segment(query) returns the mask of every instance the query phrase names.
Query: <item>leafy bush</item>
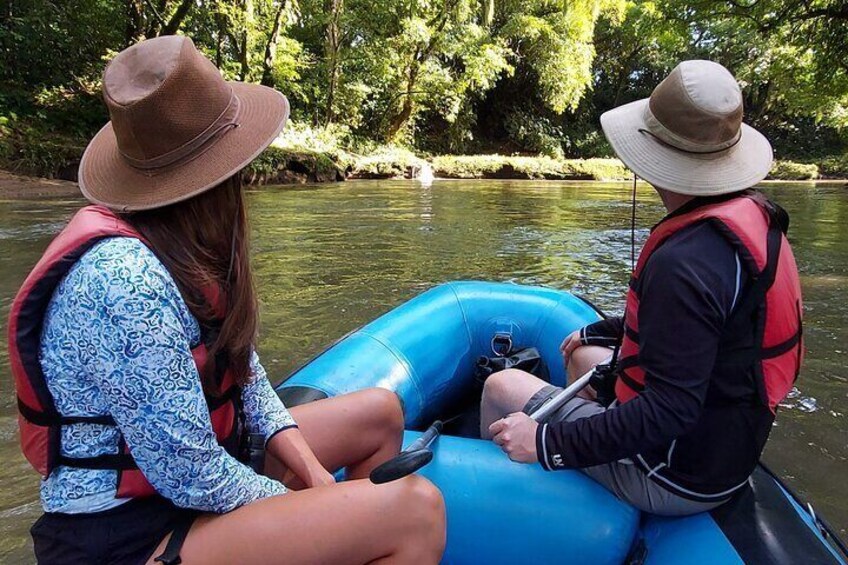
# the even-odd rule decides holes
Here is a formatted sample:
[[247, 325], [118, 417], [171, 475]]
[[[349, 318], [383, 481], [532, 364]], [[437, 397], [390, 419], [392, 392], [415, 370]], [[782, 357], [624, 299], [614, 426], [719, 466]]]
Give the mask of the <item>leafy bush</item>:
[[844, 155], [831, 157], [822, 160], [818, 167], [822, 178], [835, 179], [848, 179], [848, 154]]
[[568, 180], [611, 180], [628, 178], [629, 174], [621, 162], [615, 159], [580, 159], [564, 160], [541, 156], [537, 157], [492, 155], [474, 156], [446, 156], [436, 157], [433, 161], [434, 173], [438, 176], [463, 179], [478, 178], [502, 178]]
[[244, 169], [244, 181], [249, 184], [283, 184], [313, 182], [330, 182], [338, 180], [344, 180], [346, 172], [342, 164], [326, 153], [311, 151], [296, 151], [271, 145]]
[[[402, 178], [415, 168], [420, 167], [426, 162], [407, 149], [392, 145], [381, 145], [355, 138], [344, 127], [314, 128], [306, 124], [291, 122], [277, 140], [264, 152], [248, 166], [245, 176], [246, 182], [259, 184], [272, 183], [306, 182], [343, 180], [349, 176], [357, 178]], [[348, 150], [352, 145], [365, 154], [358, 154]]]
[[626, 168], [622, 162], [617, 159], [611, 158], [589, 158], [587, 159], [574, 159], [565, 161], [566, 165], [572, 168], [575, 174], [589, 176], [595, 180], [611, 180], [632, 179], [632, 173]]
[[465, 179], [481, 178], [495, 174], [504, 166], [508, 158], [500, 155], [462, 156], [443, 155], [435, 158], [432, 162], [434, 174], [441, 177]]
[[356, 157], [351, 176], [358, 178], [400, 178], [408, 176], [412, 169], [420, 168], [426, 162], [407, 149], [396, 146], [391, 145], [378, 148], [370, 155]]
[[773, 167], [767, 178], [777, 180], [814, 180], [819, 178], [819, 169], [817, 165], [813, 164], [807, 164], [790, 161], [783, 161], [779, 160], [774, 162]]
[[14, 114], [0, 115], [0, 167], [22, 174], [52, 178], [58, 176], [65, 178], [75, 178], [76, 164], [80, 159], [87, 143], [79, 137], [56, 134], [49, 134], [20, 122]]
[[511, 139], [517, 142], [525, 150], [556, 159], [564, 159], [564, 154], [562, 144], [565, 135], [561, 127], [555, 125], [548, 119], [544, 117], [537, 117], [521, 111], [517, 111], [506, 115], [504, 126]]
[[342, 148], [348, 130], [340, 127], [313, 128], [306, 124], [290, 121], [285, 129], [272, 145], [251, 163], [245, 170], [245, 181], [255, 184], [302, 182], [322, 182], [343, 180], [352, 167], [354, 156]]

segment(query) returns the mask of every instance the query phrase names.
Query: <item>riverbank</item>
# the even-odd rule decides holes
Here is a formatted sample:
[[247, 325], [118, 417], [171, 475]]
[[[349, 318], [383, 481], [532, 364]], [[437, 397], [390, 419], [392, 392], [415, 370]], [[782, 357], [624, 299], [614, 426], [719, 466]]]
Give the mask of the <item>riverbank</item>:
[[[0, 170], [0, 200], [37, 200], [43, 198], [70, 198], [81, 197], [77, 183], [72, 181], [19, 175]], [[836, 179], [808, 181], [771, 179], [762, 183], [768, 185], [779, 185], [785, 183], [810, 182], [819, 185], [832, 185], [848, 187], [848, 180]], [[531, 178], [512, 175], [508, 177], [486, 176], [473, 177], [469, 176], [459, 176], [451, 177], [436, 175], [436, 178], [449, 179], [512, 179]], [[296, 182], [281, 182], [273, 183], [269, 182], [263, 184], [277, 184], [293, 186], [306, 183], [299, 178]], [[579, 178], [572, 178], [567, 180], [586, 181], [595, 179]], [[380, 178], [411, 178], [404, 175], [389, 177], [377, 177]], [[350, 176], [350, 180], [364, 180], [368, 177], [356, 177]], [[546, 176], [533, 177], [550, 181]], [[263, 183], [253, 183], [254, 186], [261, 186]]]
[[[394, 146], [381, 146], [365, 154], [357, 154], [338, 148], [324, 149], [301, 145], [293, 146], [282, 141], [268, 149], [245, 170], [247, 184], [296, 184], [330, 182], [358, 179], [410, 179], [424, 177], [455, 179], [574, 180], [612, 181], [632, 178], [632, 173], [616, 158], [557, 159], [541, 155], [454, 155], [420, 156], [405, 148]], [[804, 163], [777, 159], [767, 180], [792, 181], [848, 180], [848, 156], [825, 159], [817, 163]]]
[[79, 189], [75, 182], [64, 180], [25, 176], [14, 174], [0, 170], [0, 199], [14, 199], [19, 200], [45, 198], [55, 198], [79, 196]]
[[[343, 131], [326, 128], [315, 129], [303, 124], [292, 123], [280, 137], [245, 170], [245, 181], [250, 185], [323, 183], [357, 179], [391, 179], [429, 177], [463, 179], [585, 180], [611, 181], [631, 178], [631, 174], [619, 160], [612, 157], [569, 159], [527, 154], [441, 155], [418, 154], [403, 146], [380, 144], [353, 137]], [[24, 147], [12, 148], [8, 143], [0, 153], [0, 168], [19, 174], [54, 179], [76, 181], [76, 171], [85, 143], [26, 143]], [[848, 180], [848, 154], [805, 162], [777, 159], [768, 179], [773, 180], [801, 181], [822, 180]], [[23, 184], [14, 190], [25, 190]]]

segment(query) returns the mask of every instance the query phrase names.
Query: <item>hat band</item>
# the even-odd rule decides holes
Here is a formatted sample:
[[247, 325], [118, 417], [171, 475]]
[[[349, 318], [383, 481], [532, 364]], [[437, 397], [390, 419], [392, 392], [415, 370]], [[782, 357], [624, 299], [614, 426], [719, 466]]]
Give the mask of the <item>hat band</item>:
[[214, 122], [202, 132], [184, 144], [162, 155], [147, 159], [139, 159], [132, 157], [121, 151], [121, 155], [132, 167], [147, 171], [185, 163], [192, 160], [209, 149], [226, 133], [239, 125], [238, 119], [241, 104], [239, 99], [231, 89], [231, 96], [227, 106]]
[[693, 142], [676, 134], [665, 126], [655, 117], [650, 108], [650, 104], [646, 104], [644, 118], [647, 129], [639, 130], [651, 135], [661, 142], [673, 148], [687, 153], [700, 154], [710, 154], [722, 152], [736, 145], [741, 140], [742, 128], [740, 127], [735, 135], [731, 139], [715, 144], [710, 144]]

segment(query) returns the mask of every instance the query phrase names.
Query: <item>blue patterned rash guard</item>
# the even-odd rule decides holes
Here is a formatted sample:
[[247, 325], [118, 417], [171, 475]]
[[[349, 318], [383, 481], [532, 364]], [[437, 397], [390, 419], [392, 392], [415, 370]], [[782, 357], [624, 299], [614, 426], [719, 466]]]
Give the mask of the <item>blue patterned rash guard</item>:
[[[229, 455], [216, 441], [191, 348], [200, 343], [200, 329], [166, 268], [144, 244], [134, 238], [111, 238], [95, 244], [72, 268], [57, 287], [48, 306], [41, 337], [40, 360], [48, 386], [60, 414], [67, 416], [112, 415], [118, 427], [84, 423], [62, 427], [62, 453], [71, 457], [89, 457], [118, 452], [119, 428], [138, 466], [155, 489], [180, 507], [222, 513], [259, 499], [287, 492], [281, 483], [258, 474]], [[92, 470], [59, 466], [41, 483], [41, 499], [45, 512], [81, 513], [101, 511], [128, 501], [116, 498], [117, 472], [113, 470]], [[296, 424], [275, 393], [255, 352], [251, 361], [253, 379], [242, 391], [248, 431], [270, 437], [277, 432]]]

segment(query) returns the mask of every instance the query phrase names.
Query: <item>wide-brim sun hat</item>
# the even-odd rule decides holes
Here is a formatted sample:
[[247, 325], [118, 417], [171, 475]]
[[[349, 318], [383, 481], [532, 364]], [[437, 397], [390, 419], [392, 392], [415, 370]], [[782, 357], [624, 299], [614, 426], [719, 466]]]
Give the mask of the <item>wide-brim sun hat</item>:
[[225, 81], [212, 63], [198, 51], [191, 40], [182, 36], [167, 36], [141, 42], [119, 53], [108, 65], [103, 75], [103, 94], [111, 119], [93, 138], [84, 152], [79, 169], [79, 185], [84, 196], [91, 202], [124, 212], [157, 208], [185, 200], [212, 188], [242, 169], [270, 145], [283, 129], [289, 114], [289, 103], [282, 94], [266, 86]]
[[601, 115], [602, 128], [615, 153], [637, 176], [658, 188], [685, 195], [706, 196], [730, 193], [752, 187], [767, 176], [772, 166], [773, 154], [769, 141], [757, 130], [743, 122], [743, 98], [738, 83], [726, 68], [711, 61], [694, 60], [681, 63], [658, 85], [649, 98], [626, 104]]

